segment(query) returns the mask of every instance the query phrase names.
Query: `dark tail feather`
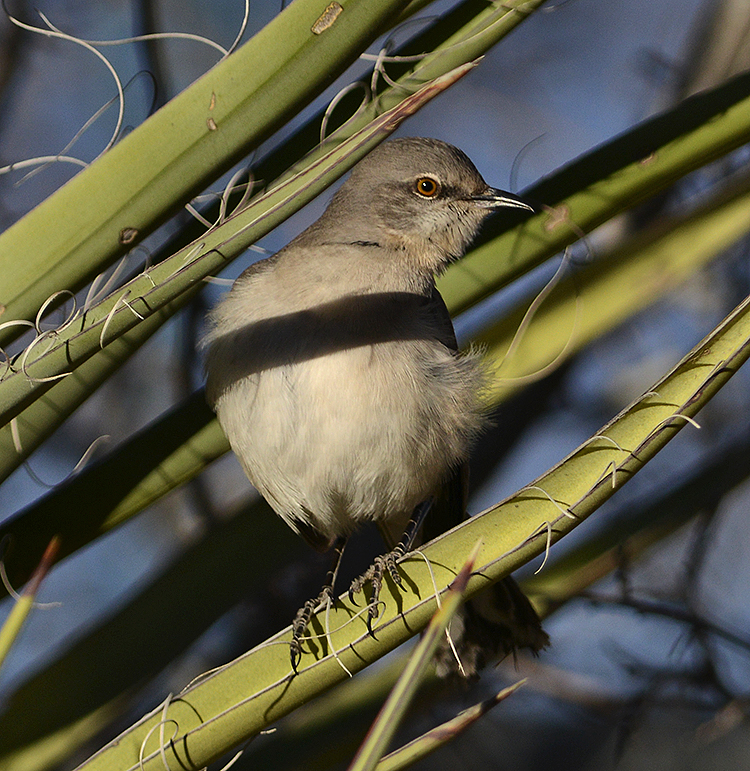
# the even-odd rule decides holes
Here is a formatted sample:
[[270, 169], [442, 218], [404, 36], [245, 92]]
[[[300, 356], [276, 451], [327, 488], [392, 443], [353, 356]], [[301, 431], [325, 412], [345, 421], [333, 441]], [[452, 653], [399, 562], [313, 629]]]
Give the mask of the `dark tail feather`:
[[467, 603], [451, 622], [450, 633], [460, 665], [446, 640], [436, 656], [436, 666], [439, 677], [447, 677], [458, 674], [471, 679], [476, 678], [479, 671], [491, 660], [504, 657], [521, 649], [527, 649], [536, 654], [548, 645], [549, 637], [543, 629], [539, 617], [528, 599], [510, 576], [483, 591]]
[[[526, 648], [535, 654], [548, 645], [549, 639], [532, 604], [511, 577], [507, 577], [481, 592], [465, 604], [461, 611], [451, 622], [451, 638], [461, 663], [460, 667], [447, 641], [435, 657], [439, 675], [463, 674], [474, 679], [479, 670], [489, 662]], [[464, 465], [455, 469], [445, 484], [424, 524], [424, 536], [428, 540], [458, 524], [465, 516], [468, 493], [468, 465]]]

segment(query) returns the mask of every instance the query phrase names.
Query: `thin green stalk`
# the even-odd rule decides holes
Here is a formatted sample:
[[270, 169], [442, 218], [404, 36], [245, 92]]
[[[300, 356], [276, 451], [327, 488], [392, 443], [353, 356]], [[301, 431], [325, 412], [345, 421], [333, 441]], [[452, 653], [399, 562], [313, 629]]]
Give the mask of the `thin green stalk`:
[[[6, 425], [0, 429], [0, 481], [16, 468], [108, 377], [170, 316], [164, 309], [159, 318], [150, 317], [80, 366], [73, 375], [55, 383], [44, 396], [27, 407], [18, 417], [14, 429]], [[496, 10], [488, 9], [484, 0], [466, 0], [439, 19], [396, 54], [447, 50], [448, 55], [432, 59], [431, 72], [442, 75], [456, 61], [456, 42], [473, 39], [477, 43], [476, 30], [491, 28], [492, 35], [484, 34], [481, 38], [482, 46], [489, 47], [519, 24], [541, 2], [518, 0], [503, 4], [503, 14], [499, 19]], [[295, 162], [318, 145], [322, 110], [253, 168], [254, 177], [262, 179], [277, 179], [286, 172], [291, 161]], [[195, 220], [192, 225], [186, 227], [183, 234], [154, 255], [153, 262], [158, 263], [177, 250], [203, 234], [205, 228]], [[396, 86], [383, 89], [393, 91], [393, 96], [384, 95], [378, 105], [395, 103], [413, 89], [416, 81], [407, 75], [401, 77]], [[338, 139], [361, 128], [378, 113], [372, 107], [350, 118], [343, 132], [337, 132]], [[359, 100], [352, 98], [352, 104], [346, 101], [339, 106], [335, 114], [354, 112]], [[218, 205], [204, 214], [214, 222], [219, 216]], [[460, 51], [464, 54], [485, 52], [483, 47], [468, 49], [464, 46]], [[230, 196], [228, 210], [233, 210], [241, 197], [238, 192], [235, 200]], [[372, 72], [362, 82], [371, 82]], [[516, 7], [522, 7], [523, 13], [516, 12]], [[441, 68], [435, 67], [439, 60]]]
[[[45, 300], [61, 290], [78, 290], [138, 242], [311, 101], [407, 6], [409, 0], [339, 0], [342, 11], [331, 25], [316, 35], [312, 30], [323, 11], [319, 0], [295, 0], [239, 50], [218, 64], [0, 236], [0, 309], [3, 319], [33, 319]], [[0, 346], [18, 334], [17, 328], [0, 331]]]
[[[541, 305], [514, 356], [506, 360], [506, 353], [526, 311], [527, 302], [477, 338], [496, 369], [488, 390], [488, 400], [495, 406], [526, 383], [525, 376], [560, 362], [558, 355], [571, 356], [589, 342], [672, 289], [748, 231], [746, 212], [750, 202], [749, 182], [743, 182], [725, 190], [689, 214], [671, 218], [629, 240], [576, 275], [574, 283], [559, 288]], [[108, 459], [76, 476], [69, 484], [55, 490], [0, 527], [0, 537], [11, 532], [24, 549], [16, 551], [7, 565], [14, 586], [25, 581], [34, 567], [34, 557], [54, 533], [65, 533], [61, 555], [65, 556], [196, 475], [228, 449], [228, 444], [199, 393], [116, 450]]]
[[59, 538], [54, 537], [49, 543], [34, 573], [21, 594], [17, 599], [4, 623], [0, 629], [0, 669], [18, 637], [22, 628], [35, 604], [36, 597], [40, 586], [56, 558], [59, 545]]
[[458, 313], [527, 272], [601, 224], [671, 185], [679, 179], [750, 141], [750, 73], [745, 73], [714, 89], [689, 98], [672, 110], [646, 121], [636, 128], [592, 151], [525, 191], [524, 196], [538, 207], [539, 214], [521, 222], [501, 213], [490, 220], [480, 236], [478, 246], [462, 260], [450, 268], [437, 284], [451, 312]]
[[518, 690], [527, 681], [523, 679], [503, 689], [492, 697], [463, 711], [454, 718], [429, 731], [400, 748], [382, 758], [376, 767], [376, 771], [399, 771], [410, 766], [426, 757], [454, 739], [473, 725], [488, 712]]

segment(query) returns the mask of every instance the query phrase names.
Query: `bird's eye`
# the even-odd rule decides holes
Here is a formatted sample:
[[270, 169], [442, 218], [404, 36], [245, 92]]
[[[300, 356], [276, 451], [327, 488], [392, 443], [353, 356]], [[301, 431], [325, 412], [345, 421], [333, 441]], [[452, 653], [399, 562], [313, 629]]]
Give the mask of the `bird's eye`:
[[431, 177], [419, 177], [415, 184], [415, 190], [418, 195], [427, 198], [433, 198], [437, 196], [440, 190], [440, 186], [437, 180], [436, 180]]

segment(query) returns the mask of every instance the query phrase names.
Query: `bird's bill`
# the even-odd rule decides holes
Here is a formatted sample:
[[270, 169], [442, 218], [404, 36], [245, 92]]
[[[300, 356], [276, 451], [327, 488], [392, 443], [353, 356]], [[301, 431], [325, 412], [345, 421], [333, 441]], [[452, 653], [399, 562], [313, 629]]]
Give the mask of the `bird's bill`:
[[483, 194], [472, 197], [472, 200], [484, 208], [494, 209], [499, 208], [518, 208], [534, 212], [533, 207], [516, 196], [503, 190], [492, 188], [488, 188]]

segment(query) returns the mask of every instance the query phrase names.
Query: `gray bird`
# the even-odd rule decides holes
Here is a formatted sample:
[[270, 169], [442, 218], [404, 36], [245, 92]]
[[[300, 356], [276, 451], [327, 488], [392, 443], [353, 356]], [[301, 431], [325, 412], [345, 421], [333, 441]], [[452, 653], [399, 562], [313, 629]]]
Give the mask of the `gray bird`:
[[[462, 256], [484, 220], [493, 210], [506, 207], [532, 209], [516, 197], [488, 186], [468, 157], [455, 147], [434, 139], [402, 138], [382, 144], [356, 166], [319, 219], [281, 251], [247, 269], [210, 315], [210, 327], [206, 337], [207, 398], [248, 478], [279, 516], [316, 548], [325, 549], [349, 536], [363, 522], [376, 521], [391, 544], [397, 542], [418, 506], [435, 497], [450, 502], [455, 524], [463, 518], [466, 474], [462, 471], [472, 443], [484, 422], [480, 393], [486, 374], [478, 353], [458, 353], [452, 322], [435, 284], [435, 276]], [[500, 584], [491, 603], [499, 611], [477, 611], [480, 637], [490, 637], [475, 647], [505, 653], [523, 645], [537, 651], [548, 642], [534, 610], [510, 578]], [[298, 615], [294, 636], [302, 635], [313, 601]]]

